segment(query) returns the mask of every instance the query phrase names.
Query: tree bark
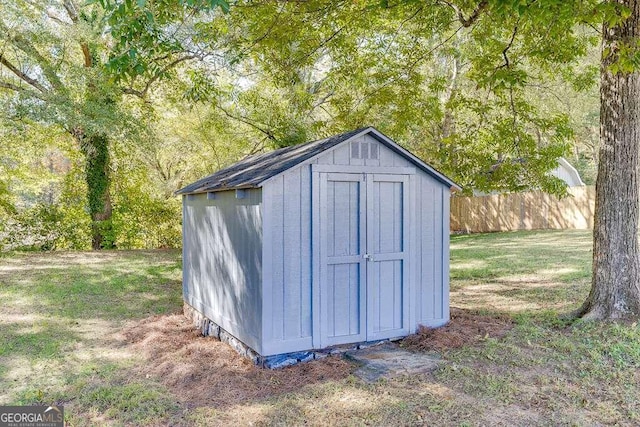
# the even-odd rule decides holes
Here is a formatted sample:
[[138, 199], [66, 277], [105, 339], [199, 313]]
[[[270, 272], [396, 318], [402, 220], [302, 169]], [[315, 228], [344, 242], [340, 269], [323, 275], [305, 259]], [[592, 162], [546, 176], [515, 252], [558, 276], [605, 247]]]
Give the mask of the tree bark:
[[92, 249], [97, 250], [114, 248], [111, 219], [112, 215], [112, 208], [110, 196], [110, 185], [111, 181], [110, 170], [109, 141], [105, 135], [85, 135], [80, 132], [76, 132], [75, 136], [85, 157], [85, 178], [87, 185], [89, 211], [92, 223]]
[[638, 240], [639, 205], [638, 168], [640, 133], [640, 70], [631, 72], [615, 71], [610, 65], [619, 63], [620, 49], [624, 47], [635, 48], [640, 34], [640, 0], [622, 0], [618, 2], [630, 9], [632, 15], [620, 24], [610, 27], [605, 23], [603, 29], [603, 54], [601, 66], [600, 144], [598, 173], [596, 183], [596, 196], [593, 249], [593, 271], [591, 291], [580, 312], [583, 317], [594, 319], [615, 319], [636, 317], [640, 315], [640, 256]]

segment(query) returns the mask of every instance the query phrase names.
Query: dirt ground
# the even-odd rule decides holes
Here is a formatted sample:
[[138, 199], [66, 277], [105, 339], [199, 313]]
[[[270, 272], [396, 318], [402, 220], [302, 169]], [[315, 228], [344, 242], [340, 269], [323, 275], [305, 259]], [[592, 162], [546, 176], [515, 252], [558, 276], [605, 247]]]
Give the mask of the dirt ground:
[[[161, 379], [162, 383], [176, 396], [184, 407], [211, 405], [218, 407], [232, 406], [247, 401], [276, 396], [297, 390], [306, 385], [345, 378], [352, 374], [357, 366], [338, 355], [277, 370], [256, 368], [251, 362], [237, 354], [231, 347], [212, 338], [199, 335], [183, 315], [178, 314], [155, 316], [130, 324], [122, 334], [131, 351], [144, 354], [148, 362], [138, 368], [142, 376], [153, 376]], [[402, 347], [415, 351], [441, 351], [475, 343], [486, 337], [501, 337], [512, 327], [508, 320], [474, 314], [460, 309], [452, 309], [452, 321], [445, 327], [438, 329], [422, 328], [418, 333], [407, 338], [400, 343]]]

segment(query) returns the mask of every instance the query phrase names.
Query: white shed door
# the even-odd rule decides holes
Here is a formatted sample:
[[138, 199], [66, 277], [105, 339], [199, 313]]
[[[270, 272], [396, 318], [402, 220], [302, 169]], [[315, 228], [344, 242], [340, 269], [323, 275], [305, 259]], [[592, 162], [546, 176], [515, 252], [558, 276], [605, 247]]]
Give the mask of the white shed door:
[[320, 300], [321, 346], [326, 346], [353, 342], [382, 339], [404, 335], [408, 332], [408, 291], [405, 285], [407, 276], [408, 208], [407, 175], [348, 173], [319, 173]]
[[372, 174], [367, 176], [367, 287], [367, 340], [375, 340], [400, 336], [408, 333], [408, 267], [408, 244], [409, 240], [408, 219], [408, 177], [404, 175], [392, 175]]

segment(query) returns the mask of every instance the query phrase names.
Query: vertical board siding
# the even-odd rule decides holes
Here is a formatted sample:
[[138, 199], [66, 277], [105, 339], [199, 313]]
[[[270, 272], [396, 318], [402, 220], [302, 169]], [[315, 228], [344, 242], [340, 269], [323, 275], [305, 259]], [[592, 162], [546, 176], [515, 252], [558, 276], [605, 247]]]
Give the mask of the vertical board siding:
[[272, 225], [274, 221], [273, 217], [272, 200], [273, 202], [272, 192], [274, 187], [269, 185], [262, 188], [263, 204], [263, 245], [262, 249], [263, 271], [263, 278], [262, 289], [263, 293], [262, 308], [262, 329], [263, 351], [266, 350], [263, 345], [273, 342], [273, 302], [274, 298], [273, 283], [273, 257], [272, 248], [270, 243], [273, 238], [273, 229]]
[[420, 225], [420, 253], [421, 257], [420, 268], [421, 273], [418, 278], [419, 310], [418, 322], [421, 323], [425, 320], [433, 318], [434, 309], [433, 304], [433, 298], [435, 283], [434, 265], [435, 247], [434, 249], [435, 235], [434, 224], [433, 220], [435, 209], [434, 201], [436, 188], [429, 182], [420, 177], [419, 181], [420, 185], [421, 222]]
[[420, 242], [419, 231], [422, 227], [418, 213], [417, 202], [420, 197], [416, 184], [417, 176], [412, 174], [409, 178], [408, 196], [409, 202], [408, 208], [411, 216], [411, 229], [404, 230], [409, 236], [409, 284], [408, 301], [405, 305], [408, 311], [410, 332], [415, 332], [418, 326], [417, 322], [418, 316], [416, 312], [418, 303], [417, 292], [417, 281], [420, 258], [418, 250]]
[[389, 167], [394, 166], [394, 159], [396, 156], [396, 154], [384, 145], [380, 144], [379, 151], [379, 158], [380, 166]]
[[351, 149], [351, 144], [346, 144], [338, 147], [333, 151], [333, 162], [329, 164], [350, 165]]
[[450, 273], [449, 269], [450, 267], [450, 226], [449, 222], [450, 202], [451, 192], [447, 189], [443, 189], [442, 196], [442, 213], [443, 223], [442, 228], [443, 232], [442, 243], [442, 262], [443, 266], [442, 277], [442, 318], [448, 321], [450, 317], [450, 289], [449, 285]]
[[191, 305], [257, 351], [261, 350], [262, 322], [262, 231], [261, 190], [247, 190], [247, 198], [236, 200], [234, 191], [220, 192], [215, 199], [208, 199], [206, 193], [183, 198], [184, 224], [184, 243], [183, 252], [185, 257], [183, 290], [185, 300]]
[[182, 275], [182, 280], [183, 296], [186, 296], [189, 292], [189, 286], [190, 274], [193, 274], [193, 268], [191, 264], [191, 260], [186, 249], [192, 244], [190, 241], [189, 237], [193, 232], [194, 223], [191, 217], [193, 210], [191, 209], [187, 209], [187, 196], [183, 195], [182, 198], [182, 234], [183, 238], [182, 253], [182, 260], [183, 264]]
[[443, 228], [442, 195], [445, 188], [442, 186], [438, 186], [435, 192], [435, 196], [433, 201], [434, 205], [433, 227], [435, 231], [434, 242], [434, 254], [433, 258], [434, 264], [434, 291], [433, 300], [434, 312], [433, 317], [436, 319], [443, 319], [443, 313], [442, 301], [443, 293], [443, 285], [442, 281], [443, 273], [443, 235], [444, 231]]
[[271, 247], [272, 257], [272, 311], [273, 317], [271, 338], [274, 340], [284, 340], [284, 328], [285, 318], [289, 313], [284, 311], [284, 270], [285, 266], [284, 253], [284, 224], [285, 220], [284, 211], [284, 177], [280, 176], [270, 184], [271, 190], [270, 194], [271, 198], [270, 202], [271, 216], [272, 221], [270, 225], [272, 230], [272, 235], [271, 242], [265, 242]]
[[311, 242], [312, 253], [311, 251], [312, 265], [312, 282], [311, 286], [312, 290], [311, 320], [312, 324], [312, 344], [314, 348], [320, 348], [322, 337], [321, 324], [321, 297], [319, 284], [321, 283], [321, 259], [324, 255], [320, 243], [320, 225], [321, 221], [320, 196], [320, 185], [321, 187], [320, 173], [314, 171], [311, 175], [311, 222], [312, 238]]
[[284, 326], [283, 337], [301, 337], [301, 321], [302, 317], [301, 308], [301, 263], [299, 257], [293, 255], [300, 252], [301, 246], [301, 226], [302, 222], [300, 200], [300, 188], [301, 174], [300, 169], [295, 169], [284, 175], [283, 199], [284, 203], [283, 207], [286, 217], [283, 221], [284, 235], [284, 294], [283, 305], [289, 313], [284, 319]]
[[[300, 176], [297, 191], [299, 192], [300, 204], [300, 218], [299, 241], [299, 247], [296, 253], [300, 254], [299, 268], [300, 274], [299, 282], [300, 326], [300, 337], [312, 337], [312, 261], [314, 257], [312, 253], [312, 228], [311, 224], [312, 216], [311, 211], [312, 207], [311, 176], [310, 166], [300, 167]], [[295, 188], [291, 191], [296, 191]]]
[[443, 261], [444, 241], [447, 236], [446, 243], [448, 250], [448, 235], [443, 235], [444, 222], [449, 220], [443, 214], [443, 194], [449, 195], [449, 189], [443, 186], [427, 175], [420, 174], [417, 181], [418, 193], [417, 209], [416, 216], [419, 224], [417, 228], [418, 240], [417, 244], [418, 250], [415, 259], [418, 259], [419, 264], [416, 268], [417, 275], [416, 282], [417, 287], [416, 293], [418, 305], [415, 307], [417, 324], [433, 325], [442, 324], [446, 314], [443, 308], [444, 288]]
[[265, 193], [269, 198], [264, 200], [265, 208], [269, 208], [269, 221], [264, 224], [268, 227], [272, 242], [265, 242], [269, 247], [269, 268], [264, 270], [270, 273], [265, 278], [265, 288], [269, 288], [271, 299], [264, 302], [270, 306], [265, 312], [264, 323], [270, 325], [270, 334], [265, 339], [265, 355], [297, 350], [311, 347], [312, 328], [312, 303], [311, 273], [312, 269], [311, 236], [311, 174], [309, 165], [305, 165], [286, 172], [264, 185]]

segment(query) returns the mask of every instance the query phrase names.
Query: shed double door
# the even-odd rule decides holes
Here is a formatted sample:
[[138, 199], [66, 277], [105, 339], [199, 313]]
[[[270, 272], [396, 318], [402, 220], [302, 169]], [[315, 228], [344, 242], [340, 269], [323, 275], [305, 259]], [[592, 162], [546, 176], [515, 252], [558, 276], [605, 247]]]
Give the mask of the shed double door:
[[320, 173], [319, 177], [320, 301], [320, 342], [322, 347], [339, 344], [390, 338], [408, 334], [408, 326], [408, 175], [362, 173]]

